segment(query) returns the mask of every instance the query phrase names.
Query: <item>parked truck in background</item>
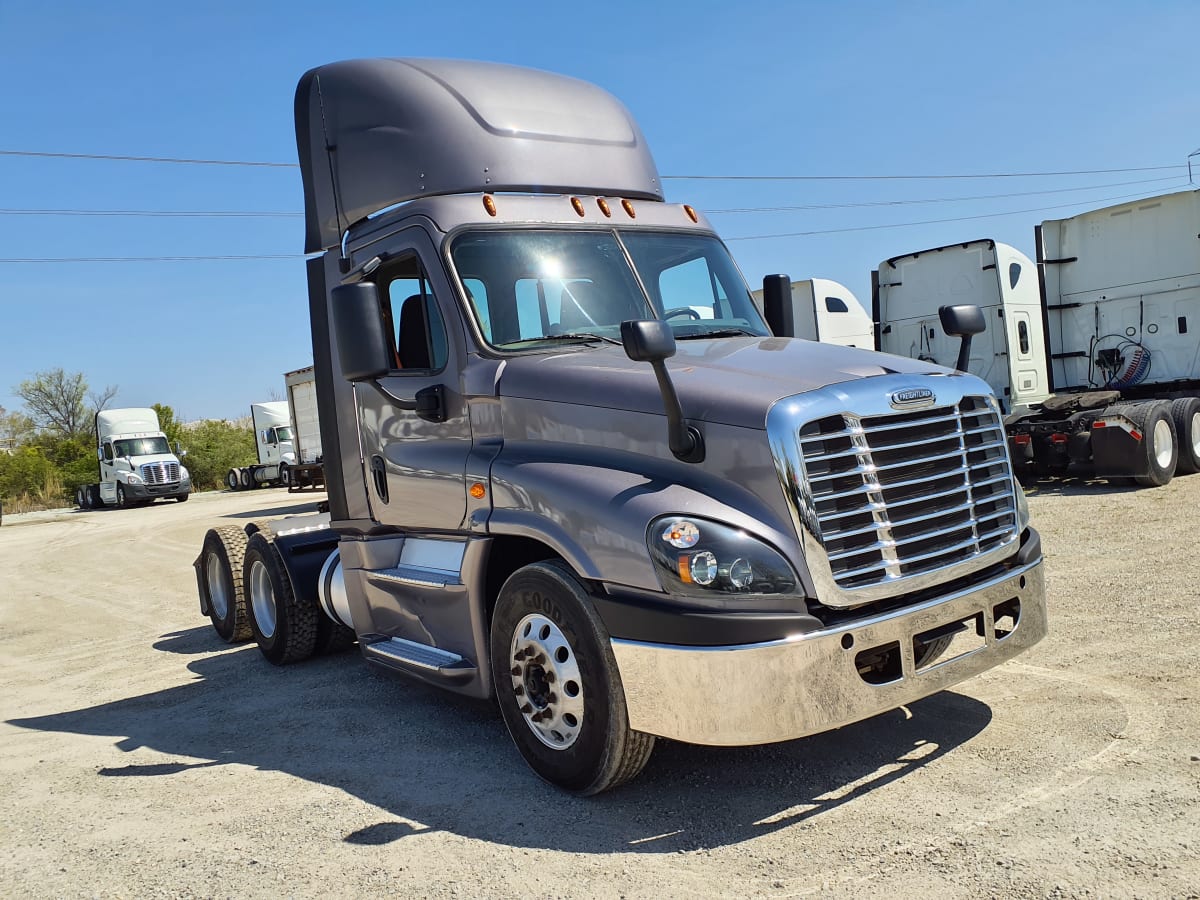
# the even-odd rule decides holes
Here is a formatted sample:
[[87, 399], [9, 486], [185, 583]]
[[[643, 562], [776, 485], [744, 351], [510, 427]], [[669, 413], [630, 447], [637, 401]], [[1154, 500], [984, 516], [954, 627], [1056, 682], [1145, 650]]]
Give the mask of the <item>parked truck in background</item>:
[[283, 400], [251, 404], [250, 411], [251, 424], [254, 434], [258, 462], [249, 466], [231, 468], [226, 477], [226, 484], [232, 490], [250, 489], [262, 486], [273, 486], [290, 483], [289, 469], [296, 461], [293, 445], [293, 434], [288, 403]]
[[1189, 191], [1152, 197], [1043, 223], [1035, 231], [1037, 265], [1014, 247], [984, 239], [891, 258], [880, 265], [874, 279], [874, 304], [879, 350], [943, 362], [953, 361], [955, 342], [938, 329], [938, 310], [941, 305], [969, 303], [983, 307], [989, 327], [973, 344], [969, 370], [985, 379], [1004, 403], [1012, 456], [1021, 474], [1048, 475], [1077, 470], [1116, 482], [1156, 486], [1169, 482], [1174, 475], [1200, 471], [1200, 191]]
[[312, 366], [285, 373], [285, 384], [292, 430], [294, 461], [285, 472], [284, 484], [291, 490], [325, 487], [320, 421], [318, 411], [315, 376]]
[[[799, 338], [851, 347], [874, 348], [873, 320], [857, 298], [849, 288], [833, 280], [818, 278], [790, 282], [790, 302], [779, 308], [780, 316], [790, 320], [777, 322], [768, 321], [768, 325], [779, 334], [785, 330]], [[765, 290], [760, 289], [752, 292], [758, 307], [763, 308]]]
[[97, 443], [98, 479], [97, 483], [81, 485], [76, 492], [76, 504], [83, 509], [96, 509], [108, 506], [124, 508], [146, 504], [160, 498], [185, 502], [191, 491], [190, 476], [180, 460], [181, 451], [177, 446], [173, 451], [165, 434], [161, 431], [156, 412], [149, 407], [101, 410], [95, 417], [95, 430]]
[[[309, 291], [316, 389], [330, 514], [209, 530], [195, 565], [202, 610], [227, 641], [252, 634], [268, 661], [284, 665], [356, 641], [367, 662], [472, 697], [495, 698], [515, 745], [537, 775], [571, 792], [590, 795], [633, 778], [645, 765], [657, 736], [706, 745], [748, 745], [792, 739], [853, 723], [933, 693], [1011, 658], [1042, 638], [1046, 626], [1041, 548], [1010, 464], [997, 402], [982, 379], [930, 363], [771, 334], [731, 257], [705, 217], [689, 205], [668, 203], [641, 130], [616, 98], [586, 82], [513, 66], [449, 60], [395, 59], [340, 62], [307, 72], [296, 91], [296, 126], [306, 211]], [[780, 275], [763, 286], [768, 311], [790, 301]]]

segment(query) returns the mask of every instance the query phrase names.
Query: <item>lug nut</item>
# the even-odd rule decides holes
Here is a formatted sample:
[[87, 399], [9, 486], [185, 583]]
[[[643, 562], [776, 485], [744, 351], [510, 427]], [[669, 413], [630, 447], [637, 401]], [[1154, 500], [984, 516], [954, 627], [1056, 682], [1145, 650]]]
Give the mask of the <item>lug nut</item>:
[[552, 683], [555, 681], [556, 677], [552, 670], [548, 670], [544, 673], [544, 677], [547, 683]]
[[525, 703], [520, 707], [520, 711], [524, 714], [528, 714], [532, 712], [532, 707], [529, 703]]
[[524, 690], [523, 685], [516, 685], [514, 688], [514, 693], [518, 696], [524, 695]]
[[510, 671], [511, 675], [516, 676], [520, 676], [522, 672], [522, 668], [519, 666], [514, 666]]
[[547, 703], [550, 704], [556, 702], [557, 698], [555, 693], [549, 692], [546, 698]]

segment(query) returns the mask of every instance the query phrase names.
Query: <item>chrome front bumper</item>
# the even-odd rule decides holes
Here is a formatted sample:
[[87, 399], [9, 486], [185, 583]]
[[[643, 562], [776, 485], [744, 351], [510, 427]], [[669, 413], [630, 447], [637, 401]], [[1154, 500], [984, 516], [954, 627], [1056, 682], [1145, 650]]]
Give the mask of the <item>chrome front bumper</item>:
[[[612, 647], [623, 682], [631, 729], [690, 743], [719, 746], [744, 746], [788, 740], [837, 728], [929, 696], [1012, 658], [1039, 641], [1047, 631], [1042, 559], [966, 590], [895, 611], [784, 640], [741, 646], [691, 647], [613, 640]], [[973, 617], [984, 624], [980, 647], [915, 670], [913, 637]], [[868, 683], [859, 673], [856, 658], [865, 651], [897, 643], [902, 672], [895, 679], [883, 684]], [[1017, 625], [1004, 635], [997, 637], [994, 610], [1014, 598], [1021, 604]]]

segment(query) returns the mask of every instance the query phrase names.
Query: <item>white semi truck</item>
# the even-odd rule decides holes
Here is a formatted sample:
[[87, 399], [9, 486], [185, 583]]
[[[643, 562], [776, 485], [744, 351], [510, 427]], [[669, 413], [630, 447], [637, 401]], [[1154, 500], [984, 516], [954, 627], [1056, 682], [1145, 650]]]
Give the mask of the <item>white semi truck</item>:
[[251, 404], [250, 415], [258, 460], [256, 464], [231, 468], [226, 477], [226, 484], [232, 490], [250, 489], [262, 486], [272, 486], [289, 483], [290, 467], [297, 461], [293, 448], [293, 434], [288, 403], [284, 401], [271, 401]]
[[[377, 59], [335, 63], [307, 72], [296, 89], [296, 130], [307, 214], [308, 296], [329, 514], [209, 530], [195, 564], [201, 608], [226, 641], [252, 635], [268, 661], [283, 665], [356, 642], [369, 664], [469, 696], [494, 699], [520, 755], [541, 778], [584, 796], [628, 782], [645, 766], [657, 737], [715, 746], [762, 744], [838, 728], [936, 693], [1025, 651], [1047, 630], [1041, 545], [1010, 463], [997, 401], [982, 379], [943, 366], [771, 332], [723, 242], [698, 209], [666, 201], [642, 131], [619, 100], [594, 85], [539, 70], [461, 60]], [[763, 303], [773, 321], [789, 298], [786, 275], [765, 283]], [[950, 328], [968, 335], [975, 327], [964, 314]]]
[[190, 475], [179, 459], [183, 452], [179, 447], [172, 449], [154, 410], [150, 408], [125, 408], [99, 411], [95, 417], [95, 430], [97, 442], [98, 482], [80, 486], [76, 493], [76, 504], [83, 509], [95, 509], [113, 505], [122, 508], [146, 504], [161, 498], [185, 502], [191, 491]]
[[1004, 406], [1011, 453], [1020, 474], [1045, 475], [1077, 470], [1123, 484], [1163, 485], [1175, 475], [1200, 471], [1200, 190], [1160, 195], [1041, 224], [1035, 231], [1037, 264], [1014, 247], [991, 240], [972, 241], [889, 258], [874, 273], [873, 304], [879, 350], [951, 365], [958, 343], [939, 328], [939, 308], [970, 303], [983, 309], [987, 329], [973, 340], [967, 369], [987, 381]]
[[[861, 303], [848, 287], [830, 279], [811, 278], [784, 285], [785, 295], [790, 289], [790, 302], [780, 307], [778, 315], [787, 321], [767, 321], [771, 328], [780, 333], [786, 332], [800, 338], [851, 347], [870, 348], [874, 346], [873, 320]], [[762, 309], [764, 304], [764, 289], [753, 291], [756, 304]]]

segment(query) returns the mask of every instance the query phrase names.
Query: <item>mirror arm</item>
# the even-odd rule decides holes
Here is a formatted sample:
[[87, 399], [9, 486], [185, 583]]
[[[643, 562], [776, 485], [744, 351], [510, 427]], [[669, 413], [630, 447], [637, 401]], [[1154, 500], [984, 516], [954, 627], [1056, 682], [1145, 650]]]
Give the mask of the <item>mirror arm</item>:
[[702, 434], [694, 427], [685, 423], [680, 402], [663, 360], [650, 360], [651, 366], [656, 376], [663, 399], [668, 427], [668, 441], [670, 450], [675, 457], [684, 462], [695, 463], [703, 461], [705, 457], [705, 448]]

